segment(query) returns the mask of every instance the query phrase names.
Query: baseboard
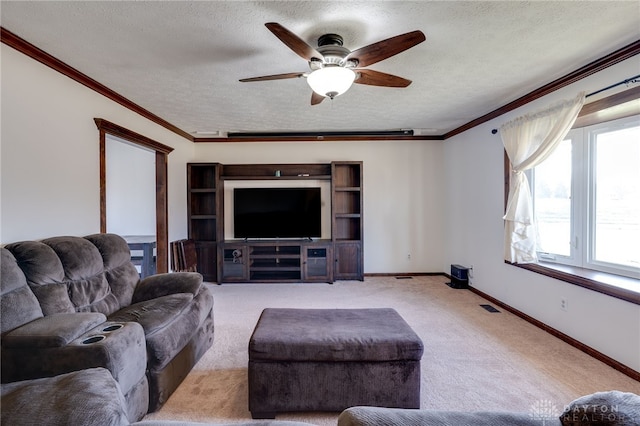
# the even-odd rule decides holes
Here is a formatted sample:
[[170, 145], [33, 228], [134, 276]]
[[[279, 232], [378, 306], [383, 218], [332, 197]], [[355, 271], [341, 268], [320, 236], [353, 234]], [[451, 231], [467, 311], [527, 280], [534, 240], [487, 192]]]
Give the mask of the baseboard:
[[396, 273], [365, 273], [364, 276], [367, 277], [392, 277], [401, 276], [405, 277], [414, 276], [438, 276], [447, 275], [442, 272], [398, 272]]
[[581, 342], [516, 309], [481, 291], [470, 286], [469, 290], [494, 304], [499, 306], [503, 309], [519, 317], [554, 336], [576, 348], [620, 372], [639, 382], [640, 380], [640, 372], [637, 371], [619, 362]]

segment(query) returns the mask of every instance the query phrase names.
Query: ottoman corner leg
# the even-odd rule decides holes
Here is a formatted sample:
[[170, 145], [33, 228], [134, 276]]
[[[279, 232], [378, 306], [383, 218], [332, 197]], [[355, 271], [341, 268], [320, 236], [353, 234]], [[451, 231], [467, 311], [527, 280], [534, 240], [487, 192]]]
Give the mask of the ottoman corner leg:
[[253, 419], [275, 419], [277, 413], [273, 412], [256, 412], [252, 411], [251, 414]]

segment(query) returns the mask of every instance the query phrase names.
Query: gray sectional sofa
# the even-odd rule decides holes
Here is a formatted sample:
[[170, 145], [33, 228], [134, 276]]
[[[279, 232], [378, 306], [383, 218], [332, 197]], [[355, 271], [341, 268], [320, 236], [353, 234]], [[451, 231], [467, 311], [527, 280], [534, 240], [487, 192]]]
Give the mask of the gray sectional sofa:
[[0, 265], [1, 353], [2, 383], [7, 383], [54, 376], [78, 370], [100, 367], [107, 369], [116, 381], [125, 398], [128, 419], [134, 421], [161, 407], [213, 342], [213, 296], [202, 282], [202, 276], [197, 273], [158, 274], [141, 280], [135, 267], [131, 262], [129, 249], [123, 238], [113, 234], [96, 234], [85, 237], [56, 237], [38, 241], [26, 241], [9, 244], [0, 249]]

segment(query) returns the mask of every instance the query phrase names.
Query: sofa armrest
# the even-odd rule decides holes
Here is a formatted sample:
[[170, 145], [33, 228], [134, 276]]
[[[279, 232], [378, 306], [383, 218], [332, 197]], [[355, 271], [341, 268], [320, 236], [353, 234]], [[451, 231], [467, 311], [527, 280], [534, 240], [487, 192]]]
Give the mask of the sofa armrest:
[[[97, 367], [102, 367], [108, 369], [121, 387], [122, 392], [126, 395], [146, 374], [147, 357], [144, 331], [141, 325], [135, 322], [119, 322], [107, 321], [87, 330], [65, 344], [72, 334], [52, 336], [45, 334], [27, 334], [22, 328], [14, 330], [10, 333], [21, 334], [13, 339], [5, 339], [6, 335], [2, 335], [1, 368], [0, 382], [4, 383], [53, 376], [73, 371]], [[88, 313], [76, 313], [62, 322], [66, 325], [75, 318], [79, 321]], [[39, 328], [35, 323], [31, 328]]]
[[1, 385], [1, 423], [9, 425], [79, 425], [88, 424], [118, 426], [129, 425], [126, 400], [116, 382], [107, 370], [100, 368], [92, 368], [51, 377], [10, 383]]
[[193, 272], [175, 272], [173, 273], [157, 274], [142, 279], [138, 284], [134, 292], [132, 303], [136, 303], [178, 293], [189, 293], [194, 296], [198, 294], [203, 282], [203, 278], [201, 274]]
[[104, 314], [95, 312], [87, 312], [85, 313], [63, 313], [55, 314], [39, 318], [13, 330], [7, 333], [2, 336], [2, 348], [40, 348], [61, 347], [67, 345], [90, 330], [106, 321], [106, 317]]

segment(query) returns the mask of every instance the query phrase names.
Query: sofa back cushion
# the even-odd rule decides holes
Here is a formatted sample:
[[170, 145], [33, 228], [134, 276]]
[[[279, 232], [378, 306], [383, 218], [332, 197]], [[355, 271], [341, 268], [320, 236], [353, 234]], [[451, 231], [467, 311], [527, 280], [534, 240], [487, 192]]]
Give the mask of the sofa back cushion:
[[38, 300], [44, 315], [63, 312], [74, 312], [75, 310], [69, 299], [66, 285], [64, 281], [64, 270], [59, 258], [49, 246], [37, 241], [25, 241], [9, 244], [5, 247], [12, 253], [25, 276], [28, 284]]
[[118, 300], [121, 307], [129, 306], [132, 302], [134, 291], [139, 281], [139, 275], [136, 268], [131, 261], [131, 256], [129, 247], [124, 239], [118, 235], [106, 233], [104, 234], [95, 234], [84, 237], [89, 241], [97, 248], [102, 257], [106, 279], [110, 287], [112, 292]]
[[28, 241], [10, 244], [5, 246], [15, 257], [27, 280], [29, 286], [39, 301], [44, 315], [49, 315], [57, 313], [94, 311], [109, 315], [120, 308], [119, 301], [112, 292], [105, 275], [105, 269], [102, 257], [97, 247], [88, 240], [80, 237], [63, 236], [51, 238], [40, 241]]
[[2, 334], [34, 320], [43, 317], [43, 313], [37, 299], [29, 287], [25, 276], [12, 253], [5, 248], [0, 248], [0, 330]]

